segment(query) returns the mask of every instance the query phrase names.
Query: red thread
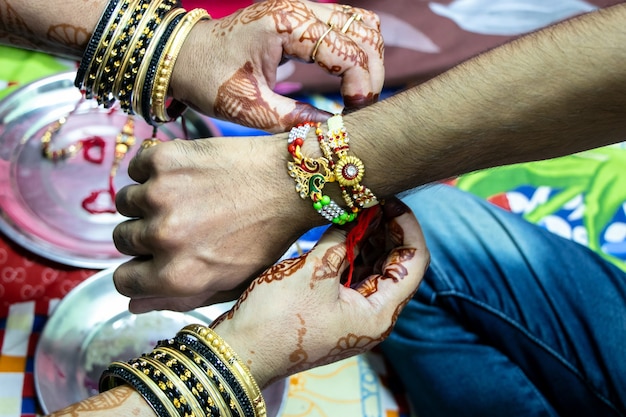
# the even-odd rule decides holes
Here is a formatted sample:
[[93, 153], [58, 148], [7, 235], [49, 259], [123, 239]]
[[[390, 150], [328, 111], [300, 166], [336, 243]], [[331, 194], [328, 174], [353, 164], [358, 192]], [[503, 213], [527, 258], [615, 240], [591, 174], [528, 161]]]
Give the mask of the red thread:
[[356, 225], [349, 232], [346, 239], [347, 259], [349, 263], [349, 269], [346, 282], [344, 284], [345, 287], [350, 287], [352, 281], [352, 277], [354, 269], [355, 251], [356, 247], [363, 238], [369, 226], [376, 215], [378, 210], [378, 205], [362, 210], [356, 220]]

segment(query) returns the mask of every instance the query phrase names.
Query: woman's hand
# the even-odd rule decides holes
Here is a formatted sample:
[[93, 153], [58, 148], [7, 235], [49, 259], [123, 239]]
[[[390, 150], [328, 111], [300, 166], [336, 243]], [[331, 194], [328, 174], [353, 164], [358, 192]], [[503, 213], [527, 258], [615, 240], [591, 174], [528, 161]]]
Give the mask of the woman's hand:
[[214, 330], [223, 337], [248, 365], [261, 387], [277, 379], [308, 369], [343, 359], [369, 350], [382, 341], [389, 335], [401, 310], [417, 289], [430, 260], [429, 255], [420, 226], [409, 208], [394, 197], [382, 207], [384, 216], [362, 246], [370, 248], [367, 256], [359, 257], [359, 279], [349, 288], [340, 283], [348, 267], [346, 260], [345, 230], [331, 227], [311, 252], [297, 258], [283, 261], [271, 267], [258, 277], [242, 295], [232, 309], [213, 323]]
[[295, 59], [307, 62], [314, 62], [327, 72], [341, 77], [341, 91], [347, 111], [357, 109], [376, 102], [384, 81], [383, 44], [378, 17], [370, 11], [334, 4], [324, 4], [302, 0], [267, 0], [250, 6], [222, 19], [199, 22], [187, 39], [178, 57], [171, 82], [171, 94], [202, 113], [271, 132], [285, 131], [300, 122], [311, 121], [324, 121], [331, 115], [307, 104], [274, 93], [278, 66], [286, 59]]

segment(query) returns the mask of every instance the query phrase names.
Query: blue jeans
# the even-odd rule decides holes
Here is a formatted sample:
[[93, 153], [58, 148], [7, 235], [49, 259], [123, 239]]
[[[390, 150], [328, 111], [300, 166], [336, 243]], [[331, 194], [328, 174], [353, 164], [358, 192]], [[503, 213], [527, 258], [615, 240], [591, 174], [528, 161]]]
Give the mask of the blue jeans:
[[451, 187], [442, 185], [418, 190], [402, 198], [412, 208], [423, 227], [432, 258], [430, 267], [417, 293], [401, 314], [393, 333], [381, 346], [384, 353], [403, 382], [418, 417], [499, 416], [626, 416], [626, 274], [581, 245], [561, 238], [489, 203]]

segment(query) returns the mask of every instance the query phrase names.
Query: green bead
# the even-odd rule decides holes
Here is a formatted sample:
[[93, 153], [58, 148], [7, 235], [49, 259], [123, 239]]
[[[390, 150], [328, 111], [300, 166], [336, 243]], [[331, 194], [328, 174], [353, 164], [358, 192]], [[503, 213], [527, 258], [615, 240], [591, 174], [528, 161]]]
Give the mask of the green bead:
[[339, 217], [336, 217], [332, 219], [332, 223], [336, 224], [340, 224], [340, 220]]
[[319, 201], [317, 201], [313, 203], [313, 207], [316, 211], [320, 211], [323, 207], [322, 203]]
[[351, 222], [355, 220], [357, 216], [357, 213], [350, 213], [348, 217], [348, 222]]
[[329, 205], [331, 201], [330, 197], [325, 195], [323, 195], [321, 201], [322, 205], [325, 206]]
[[347, 221], [349, 217], [348, 213], [345, 212], [343, 213], [339, 216], [341, 220], [345, 222]]

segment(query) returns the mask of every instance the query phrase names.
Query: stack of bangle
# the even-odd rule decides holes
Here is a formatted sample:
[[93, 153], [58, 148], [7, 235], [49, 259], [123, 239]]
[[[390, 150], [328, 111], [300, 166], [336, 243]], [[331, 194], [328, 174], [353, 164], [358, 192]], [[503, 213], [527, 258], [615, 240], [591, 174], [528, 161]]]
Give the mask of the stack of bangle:
[[159, 417], [194, 416], [231, 417], [266, 417], [267, 411], [261, 391], [247, 367], [228, 345], [210, 328], [200, 325], [190, 325], [179, 331], [175, 338], [159, 342], [152, 352], [126, 362], [113, 362], [104, 372], [100, 380], [100, 391], [102, 392], [123, 384], [131, 385], [144, 398]]
[[[349, 140], [341, 115], [335, 115], [328, 120], [328, 133], [324, 132], [320, 124], [306, 123], [296, 126], [290, 131], [288, 139], [288, 150], [294, 160], [288, 163], [288, 171], [290, 175], [296, 181], [296, 190], [303, 199], [307, 197], [311, 198], [315, 209], [325, 218], [335, 224], [343, 224], [355, 220], [361, 210], [378, 204], [378, 200], [370, 189], [361, 184], [365, 171], [363, 162], [354, 155], [349, 155]], [[304, 157], [301, 152], [301, 147], [312, 126], [316, 126], [315, 131], [323, 156], [315, 159]], [[327, 196], [322, 194], [322, 189], [326, 183], [336, 181], [339, 185], [342, 196], [349, 210], [345, 210]]]
[[195, 24], [202, 20], [210, 19], [210, 15], [203, 9], [197, 9], [187, 12], [180, 6], [180, 0], [110, 0], [98, 23], [84, 53], [77, 72], [75, 82], [76, 87], [84, 91], [87, 99], [96, 98], [100, 104], [107, 108], [111, 107], [115, 100], [119, 100], [122, 110], [130, 114], [139, 114], [150, 124], [156, 127], [160, 124], [174, 120], [183, 113], [186, 108], [181, 102], [174, 100], [166, 107], [168, 88], [174, 64], [184, 42]]

